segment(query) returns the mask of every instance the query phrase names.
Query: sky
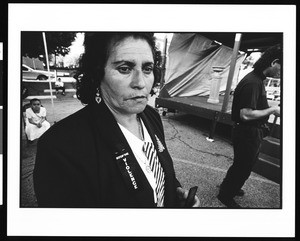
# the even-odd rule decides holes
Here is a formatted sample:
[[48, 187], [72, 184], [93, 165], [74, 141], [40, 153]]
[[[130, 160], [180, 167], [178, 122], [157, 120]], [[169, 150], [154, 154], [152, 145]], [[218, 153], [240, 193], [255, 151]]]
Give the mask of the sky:
[[[83, 47], [84, 37], [84, 33], [77, 33], [75, 40], [70, 47], [70, 51], [68, 55], [67, 55], [63, 58], [64, 64], [64, 66], [69, 66], [76, 63], [76, 61], [84, 51], [84, 45]], [[157, 38], [158, 42], [158, 47], [162, 52], [165, 38], [165, 36], [168, 40], [168, 45], [170, 44], [173, 34], [171, 33], [157, 33], [153, 35]]]
[[70, 47], [70, 51], [69, 54], [64, 57], [64, 65], [67, 66], [74, 64], [79, 57], [84, 51], [83, 43], [84, 39], [84, 34], [82, 33], [77, 33], [75, 40]]

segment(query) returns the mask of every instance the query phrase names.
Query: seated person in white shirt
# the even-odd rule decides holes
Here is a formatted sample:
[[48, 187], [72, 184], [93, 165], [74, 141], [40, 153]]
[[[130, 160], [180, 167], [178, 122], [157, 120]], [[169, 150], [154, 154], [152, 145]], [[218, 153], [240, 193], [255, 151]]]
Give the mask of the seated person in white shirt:
[[56, 94], [58, 94], [58, 92], [61, 88], [62, 92], [62, 95], [65, 95], [65, 89], [64, 84], [61, 80], [61, 78], [58, 78], [56, 82], [55, 83]]
[[46, 108], [45, 108], [41, 106], [41, 102], [39, 99], [35, 98], [31, 100], [30, 101], [31, 107], [26, 109], [26, 123], [25, 132], [27, 136], [29, 143], [30, 143], [36, 139], [38, 139], [44, 132], [50, 128], [50, 124], [46, 119]]

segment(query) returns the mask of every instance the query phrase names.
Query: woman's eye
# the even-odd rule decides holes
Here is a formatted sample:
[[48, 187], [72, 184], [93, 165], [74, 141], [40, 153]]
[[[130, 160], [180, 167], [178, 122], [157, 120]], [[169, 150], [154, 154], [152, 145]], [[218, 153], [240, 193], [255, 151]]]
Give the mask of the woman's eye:
[[118, 71], [123, 74], [127, 74], [130, 73], [131, 69], [130, 67], [126, 66], [120, 66], [119, 68], [118, 66]]
[[145, 72], [143, 73], [150, 74], [153, 72], [153, 67], [151, 66], [146, 66], [143, 71]]

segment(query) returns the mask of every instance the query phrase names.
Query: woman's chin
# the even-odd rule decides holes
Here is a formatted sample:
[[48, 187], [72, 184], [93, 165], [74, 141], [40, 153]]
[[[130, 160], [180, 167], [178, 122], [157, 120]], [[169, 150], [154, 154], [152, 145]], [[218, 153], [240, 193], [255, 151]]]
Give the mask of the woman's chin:
[[145, 103], [141, 104], [143, 103], [137, 104], [135, 105], [127, 108], [127, 112], [133, 114], [137, 114], [143, 112], [146, 107], [147, 103], [146, 101]]

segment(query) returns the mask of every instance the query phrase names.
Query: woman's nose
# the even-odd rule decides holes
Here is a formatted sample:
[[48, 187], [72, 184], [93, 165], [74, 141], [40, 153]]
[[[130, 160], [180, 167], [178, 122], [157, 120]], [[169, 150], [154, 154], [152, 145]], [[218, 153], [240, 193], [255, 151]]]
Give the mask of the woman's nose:
[[132, 87], [136, 88], [140, 88], [141, 89], [145, 87], [145, 81], [143, 73], [141, 70], [135, 70], [132, 79]]

